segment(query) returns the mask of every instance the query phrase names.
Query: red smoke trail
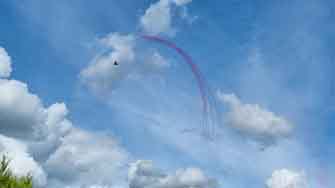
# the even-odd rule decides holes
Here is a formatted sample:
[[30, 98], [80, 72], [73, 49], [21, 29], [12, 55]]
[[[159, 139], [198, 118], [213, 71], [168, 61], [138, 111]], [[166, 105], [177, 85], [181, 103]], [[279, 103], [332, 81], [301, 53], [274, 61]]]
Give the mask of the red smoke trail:
[[190, 68], [197, 82], [197, 84], [199, 88], [202, 101], [203, 105], [203, 118], [205, 131], [206, 136], [212, 137], [210, 136], [212, 136], [210, 132], [212, 131], [213, 134], [214, 129], [210, 131], [210, 128], [215, 128], [213, 127], [209, 127], [211, 123], [212, 125], [214, 120], [210, 119], [210, 110], [211, 110], [209, 105], [210, 91], [208, 87], [206, 87], [206, 83], [198, 67], [193, 61], [190, 55], [189, 55], [183, 50], [177, 46], [173, 43], [165, 39], [161, 38], [157, 36], [145, 35], [140, 35], [141, 38], [151, 41], [155, 41], [175, 50], [178, 54], [182, 56], [185, 61]]

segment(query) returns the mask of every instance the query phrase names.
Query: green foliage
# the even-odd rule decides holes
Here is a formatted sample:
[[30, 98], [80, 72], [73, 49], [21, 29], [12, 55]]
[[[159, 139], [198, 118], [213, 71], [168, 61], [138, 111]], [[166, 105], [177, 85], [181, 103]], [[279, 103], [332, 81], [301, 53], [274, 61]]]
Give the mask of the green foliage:
[[24, 177], [18, 177], [14, 175], [13, 174], [9, 168], [10, 160], [5, 156], [3, 156], [1, 161], [0, 164], [0, 188], [32, 188], [32, 176], [30, 175], [28, 175]]

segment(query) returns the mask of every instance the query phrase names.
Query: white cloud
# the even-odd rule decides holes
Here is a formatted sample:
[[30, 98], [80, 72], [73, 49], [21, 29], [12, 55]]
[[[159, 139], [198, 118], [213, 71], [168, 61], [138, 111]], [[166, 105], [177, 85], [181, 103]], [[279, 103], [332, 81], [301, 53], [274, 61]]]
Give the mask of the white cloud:
[[4, 48], [0, 47], [0, 77], [5, 78], [9, 77], [12, 71], [11, 64], [11, 60], [10, 56], [9, 56]]
[[171, 4], [169, 0], [159, 0], [159, 1], [153, 4], [146, 10], [144, 15], [140, 18], [140, 22], [141, 26], [145, 32], [155, 35], [160, 34], [174, 35], [176, 33], [175, 32], [171, 24], [172, 17], [171, 12]]
[[14, 174], [18, 176], [24, 176], [30, 173], [33, 177], [34, 184], [38, 187], [44, 187], [46, 184], [46, 175], [42, 168], [33, 158], [28, 152], [27, 146], [23, 143], [11, 138], [0, 135], [0, 156], [6, 155], [10, 160], [10, 165], [9, 167]]
[[[15, 80], [0, 79], [0, 154], [6, 154], [12, 159], [11, 168], [15, 174], [21, 175], [25, 175], [30, 171], [34, 177], [34, 184], [37, 185], [57, 188], [71, 185], [92, 187], [94, 185], [105, 185], [109, 187], [116, 186], [122, 181], [126, 183], [121, 177], [122, 171], [128, 158], [128, 154], [123, 150], [111, 136], [93, 133], [76, 128], [72, 124], [67, 118], [68, 110], [64, 103], [56, 103], [47, 108], [43, 106], [41, 99], [36, 95], [31, 93], [26, 84]], [[123, 43], [122, 41], [112, 37], [110, 40], [104, 40], [105, 45], [110, 45], [118, 51], [112, 54], [119, 58], [130, 58], [122, 53], [128, 49], [128, 44]]]
[[0, 132], [5, 135], [10, 136], [22, 138], [31, 138], [35, 136], [40, 129], [43, 120], [46, 116], [46, 114], [40, 100], [37, 95], [31, 94], [28, 90], [27, 85], [21, 82], [14, 80], [0, 80], [0, 124], [1, 122]]
[[[72, 123], [66, 118], [68, 111], [64, 103], [55, 103], [48, 108], [44, 108], [41, 101], [38, 96], [30, 93], [26, 84], [13, 80], [0, 80], [0, 91], [2, 94], [0, 97], [0, 133], [13, 138], [0, 136], [0, 154], [8, 153], [9, 157], [13, 159], [13, 168], [14, 172], [24, 174], [31, 170], [34, 176], [34, 183], [41, 185], [46, 184], [46, 176], [48, 176], [47, 186], [53, 187], [70, 185], [79, 186], [102, 183], [110, 186], [115, 184], [121, 174], [121, 170], [124, 166], [128, 156], [126, 152], [120, 147], [112, 137], [92, 133], [82, 130], [73, 127]], [[92, 179], [92, 177], [97, 175], [100, 177]], [[42, 169], [44, 167], [45, 174]]]
[[64, 103], [55, 103], [45, 110], [47, 114], [46, 118], [44, 120], [43, 128], [38, 138], [30, 143], [30, 149], [36, 158], [44, 162], [49, 156], [49, 155], [57, 149], [61, 143], [63, 137], [70, 133], [73, 128], [72, 124], [66, 117], [68, 113], [68, 109]]
[[122, 176], [122, 170], [125, 169], [128, 159], [128, 155], [118, 144], [115, 140], [108, 136], [104, 135], [91, 133], [87, 131], [75, 129], [62, 139], [62, 143], [46, 162], [45, 168], [53, 180], [59, 184], [76, 187], [96, 185], [98, 184], [110, 186], [120, 184], [125, 180]]
[[[192, 2], [192, 0], [160, 0], [155, 3], [150, 5], [150, 7], [146, 10], [144, 15], [140, 18], [140, 24], [144, 32], [155, 35], [161, 34], [165, 34], [170, 36], [174, 36], [176, 34], [176, 30], [172, 25], [172, 20], [173, 16], [172, 7], [174, 4], [175, 6], [184, 8], [184, 6]], [[183, 10], [186, 11], [186, 9]]]
[[52, 105], [47, 109], [47, 115], [46, 124], [47, 128], [48, 126], [49, 132], [53, 132], [55, 134], [63, 135], [72, 127], [72, 123], [68, 120], [67, 121], [66, 117], [68, 114], [68, 110], [65, 104], [63, 103], [56, 103]]
[[267, 187], [268, 188], [307, 188], [307, 181], [305, 176], [304, 173], [292, 171], [285, 169], [281, 169], [283, 170], [277, 170], [273, 172], [272, 177], [268, 179], [266, 183]]
[[284, 137], [288, 137], [291, 133], [293, 128], [291, 123], [284, 118], [275, 114], [272, 112], [268, 111], [257, 104], [244, 104], [233, 94], [224, 94], [219, 92], [218, 95], [219, 99], [225, 104], [227, 105], [228, 111], [225, 117], [228, 124], [239, 131], [241, 133], [245, 135], [255, 139], [261, 142], [266, 145], [273, 143], [278, 139]]
[[65, 104], [54, 104], [47, 108], [44, 107], [39, 97], [29, 92], [27, 85], [19, 81], [13, 80], [0, 80], [0, 125], [0, 133], [4, 135], [25, 141], [29, 144], [29, 148], [32, 152], [33, 156], [39, 159], [46, 158], [59, 143], [62, 136], [66, 135], [72, 127], [72, 125], [70, 121], [66, 119], [67, 111]]
[[129, 183], [130, 183], [129, 187], [132, 188], [214, 188], [218, 186], [217, 181], [206, 176], [203, 173], [200, 169], [194, 168], [180, 169], [175, 172], [175, 174], [165, 174], [160, 170], [154, 167], [153, 163], [150, 161], [144, 161], [140, 160], [132, 164], [129, 170], [128, 175]]

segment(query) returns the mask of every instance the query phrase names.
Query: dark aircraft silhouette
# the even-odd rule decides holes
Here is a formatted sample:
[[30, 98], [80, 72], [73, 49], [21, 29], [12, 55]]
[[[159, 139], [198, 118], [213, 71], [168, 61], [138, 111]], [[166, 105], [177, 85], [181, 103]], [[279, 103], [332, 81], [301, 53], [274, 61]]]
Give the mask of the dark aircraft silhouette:
[[117, 66], [119, 65], [117, 61], [114, 61], [114, 65]]

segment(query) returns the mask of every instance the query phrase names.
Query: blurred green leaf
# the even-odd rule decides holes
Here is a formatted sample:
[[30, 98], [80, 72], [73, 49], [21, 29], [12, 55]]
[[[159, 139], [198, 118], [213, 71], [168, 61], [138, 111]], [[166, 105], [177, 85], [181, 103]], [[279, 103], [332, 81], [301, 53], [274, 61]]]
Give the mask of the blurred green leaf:
[[2, 158], [0, 164], [0, 188], [31, 188], [33, 187], [32, 176], [29, 174], [23, 177], [18, 177], [13, 174], [9, 168], [10, 161], [6, 156], [2, 156]]

